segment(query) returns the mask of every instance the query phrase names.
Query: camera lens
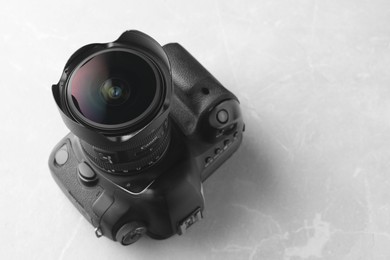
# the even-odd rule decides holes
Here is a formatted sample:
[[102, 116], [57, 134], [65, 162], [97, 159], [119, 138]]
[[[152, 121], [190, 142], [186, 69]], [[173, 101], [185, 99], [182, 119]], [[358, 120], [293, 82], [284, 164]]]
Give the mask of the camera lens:
[[68, 83], [68, 100], [71, 111], [76, 118], [84, 123], [96, 128], [114, 128], [123, 127], [130, 124], [134, 124], [151, 112], [158, 102], [160, 94], [159, 82], [157, 79], [157, 72], [151, 61], [139, 54], [135, 54], [129, 50], [119, 50], [121, 49], [101, 52], [85, 59], [74, 71]]
[[60, 108], [65, 122], [70, 129], [78, 138], [81, 147], [91, 163], [105, 172], [117, 174], [129, 174], [137, 173], [153, 166], [163, 157], [169, 146], [171, 138], [171, 130], [169, 116], [169, 106], [172, 93], [172, 79], [168, 57], [161, 46], [149, 36], [136, 31], [127, 31], [116, 41], [104, 44], [91, 44], [81, 48], [69, 59], [59, 84], [53, 87], [53, 93]]

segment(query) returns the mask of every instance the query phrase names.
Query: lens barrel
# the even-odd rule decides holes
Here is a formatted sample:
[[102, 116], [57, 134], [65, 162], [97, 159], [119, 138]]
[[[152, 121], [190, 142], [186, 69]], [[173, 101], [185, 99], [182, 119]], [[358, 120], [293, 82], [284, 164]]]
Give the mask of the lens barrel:
[[104, 44], [91, 44], [80, 49], [70, 58], [65, 67], [64, 72], [58, 85], [53, 85], [53, 93], [63, 119], [68, 128], [80, 139], [80, 143], [85, 153], [92, 163], [106, 172], [121, 174], [131, 174], [150, 167], [159, 161], [163, 156], [170, 142], [170, 124], [168, 118], [170, 98], [172, 93], [172, 84], [171, 73], [168, 58], [160, 45], [150, 37], [138, 31], [127, 31], [115, 42]]
[[142, 141], [136, 143], [132, 142], [126, 142], [127, 145], [120, 150], [113, 153], [110, 148], [98, 148], [82, 140], [80, 142], [84, 151], [95, 164], [104, 170], [111, 173], [125, 174], [134, 172], [138, 172], [149, 167], [159, 161], [159, 160], [163, 155], [168, 147], [170, 140], [170, 127], [168, 119], [167, 119], [162, 125], [149, 135], [145, 137]]

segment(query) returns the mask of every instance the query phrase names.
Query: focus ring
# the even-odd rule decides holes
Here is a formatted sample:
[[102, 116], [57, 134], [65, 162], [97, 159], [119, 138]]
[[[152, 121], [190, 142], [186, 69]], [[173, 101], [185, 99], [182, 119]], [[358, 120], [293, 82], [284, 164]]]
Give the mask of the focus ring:
[[[105, 171], [110, 173], [127, 174], [135, 173], [154, 165], [163, 156], [169, 145], [170, 139], [170, 128], [167, 121], [149, 136], [147, 136], [141, 143], [144, 145], [138, 145], [136, 148], [114, 152], [109, 150], [109, 153], [116, 157], [118, 160], [114, 162], [109, 162], [106, 160], [102, 160], [99, 156], [99, 152], [97, 152], [96, 147], [92, 146], [85, 142], [81, 142], [81, 146], [86, 154], [96, 166]], [[145, 147], [147, 149], [141, 149]]]

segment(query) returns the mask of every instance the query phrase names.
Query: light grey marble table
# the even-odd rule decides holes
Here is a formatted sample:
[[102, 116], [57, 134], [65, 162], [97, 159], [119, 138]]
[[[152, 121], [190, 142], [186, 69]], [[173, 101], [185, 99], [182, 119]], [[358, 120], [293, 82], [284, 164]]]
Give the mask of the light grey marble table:
[[[0, 259], [323, 259], [390, 259], [390, 2], [373, 0], [227, 1], [218, 0], [210, 1], [58, 1], [39, 0], [35, 1], [1, 1], [0, 6], [0, 139], [0, 206]], [[59, 115], [51, 94], [51, 84], [57, 82], [67, 58], [78, 48], [88, 43], [113, 41], [126, 29], [138, 29], [151, 35], [162, 44], [177, 41], [185, 47], [228, 88], [237, 94], [241, 102], [246, 124], [245, 138], [239, 151], [204, 184], [206, 203], [205, 218], [194, 226], [184, 235], [161, 241], [146, 238], [129, 247], [124, 247], [105, 238], [97, 239], [91, 226], [75, 209], [52, 180], [47, 164], [49, 154], [54, 145], [68, 132]]]

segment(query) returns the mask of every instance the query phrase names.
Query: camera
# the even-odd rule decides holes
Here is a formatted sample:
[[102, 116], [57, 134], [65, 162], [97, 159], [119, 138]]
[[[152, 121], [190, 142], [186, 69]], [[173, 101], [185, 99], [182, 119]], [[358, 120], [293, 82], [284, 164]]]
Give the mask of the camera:
[[58, 83], [52, 86], [53, 95], [63, 121], [71, 132], [56, 145], [49, 158], [49, 167], [54, 180], [77, 209], [93, 225], [97, 237], [105, 236], [124, 245], [132, 244], [144, 235], [157, 239], [164, 239], [176, 234], [184, 234], [187, 229], [203, 217], [204, 203], [202, 183], [237, 150], [242, 141], [244, 126], [238, 99], [218, 82], [197, 60], [178, 43], [172, 43], [162, 46], [149, 36], [141, 32], [132, 30], [124, 32], [115, 42], [90, 44], [79, 49], [68, 60]]

